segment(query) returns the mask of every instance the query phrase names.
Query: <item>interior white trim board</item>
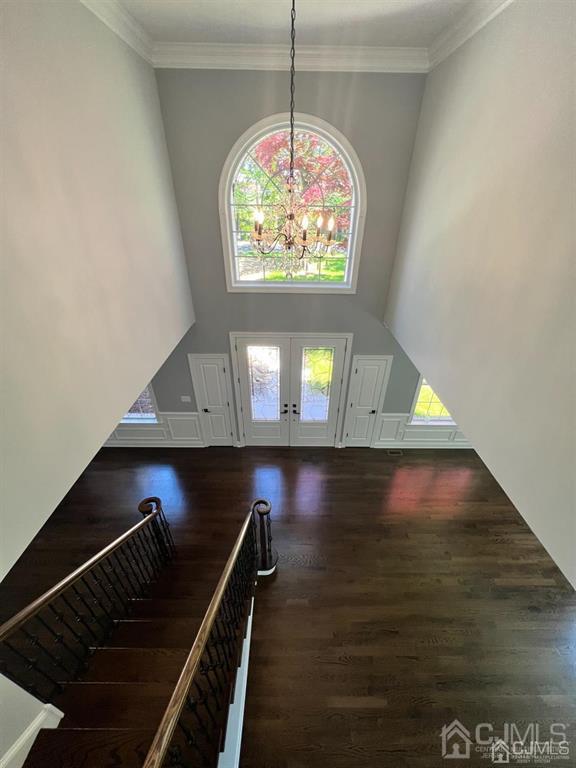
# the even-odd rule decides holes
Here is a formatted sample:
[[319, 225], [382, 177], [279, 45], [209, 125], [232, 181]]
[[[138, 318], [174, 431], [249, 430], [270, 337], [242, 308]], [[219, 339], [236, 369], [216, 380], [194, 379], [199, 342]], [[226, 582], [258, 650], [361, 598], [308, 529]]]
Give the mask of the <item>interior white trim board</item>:
[[[173, 43], [160, 42], [153, 45], [152, 59], [154, 68], [219, 69], [285, 71], [289, 60], [289, 46], [281, 44], [268, 44]], [[426, 48], [408, 47], [344, 46], [314, 46], [298, 45], [298, 71], [409, 73], [425, 73], [429, 71], [428, 52]]]
[[[299, 71], [353, 72], [427, 73], [480, 30], [515, 0], [475, 0], [459, 13], [451, 24], [442, 31], [429, 47], [329, 46], [298, 46], [298, 67]], [[145, 30], [117, 0], [79, 0], [88, 9], [143, 58], [157, 68], [222, 69], [247, 70], [286, 70], [289, 47], [284, 45], [253, 45], [210, 43], [178, 43], [167, 41], [153, 41]]]
[[41, 728], [56, 728], [63, 717], [64, 713], [51, 704], [45, 703], [38, 714], [29, 724], [12, 745], [0, 758], [0, 768], [21, 768], [24, 764], [29, 752]]

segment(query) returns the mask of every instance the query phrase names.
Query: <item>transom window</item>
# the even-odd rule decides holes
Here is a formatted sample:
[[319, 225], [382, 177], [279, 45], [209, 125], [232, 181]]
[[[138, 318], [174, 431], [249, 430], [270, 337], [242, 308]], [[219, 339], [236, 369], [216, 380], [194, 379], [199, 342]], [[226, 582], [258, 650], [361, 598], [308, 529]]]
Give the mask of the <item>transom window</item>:
[[289, 126], [287, 121], [267, 120], [252, 129], [239, 140], [231, 152], [223, 172], [220, 189], [220, 201], [228, 290], [237, 291], [263, 290], [281, 292], [355, 292], [365, 197], [363, 176], [357, 157], [345, 138], [330, 126], [315, 118], [296, 120], [295, 143], [295, 176], [298, 197], [305, 205], [311, 229], [321, 220], [325, 231], [329, 222], [333, 222], [332, 244], [324, 256], [307, 255], [287, 270], [283, 242], [279, 241], [269, 254], [262, 255], [254, 247], [252, 237], [256, 212], [263, 216], [265, 227], [280, 229], [283, 223], [280, 205], [284, 198], [289, 165]]
[[451, 415], [432, 388], [428, 383], [425, 378], [422, 378], [416, 399], [410, 424], [445, 425], [454, 425], [455, 423]]
[[122, 419], [121, 423], [137, 424], [144, 423], [158, 423], [158, 417], [157, 408], [151, 385], [148, 385], [143, 391]]

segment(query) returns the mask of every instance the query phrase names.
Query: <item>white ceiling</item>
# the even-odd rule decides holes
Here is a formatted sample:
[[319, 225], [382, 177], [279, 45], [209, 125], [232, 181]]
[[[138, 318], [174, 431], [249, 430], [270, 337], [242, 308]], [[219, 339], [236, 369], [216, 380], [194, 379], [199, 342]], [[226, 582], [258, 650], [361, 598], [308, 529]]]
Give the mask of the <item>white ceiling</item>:
[[[335, 45], [426, 48], [472, 4], [475, 0], [297, 0], [297, 42], [303, 45]], [[188, 43], [261, 44], [289, 44], [290, 0], [120, 0], [121, 5], [142, 27], [153, 42]]]

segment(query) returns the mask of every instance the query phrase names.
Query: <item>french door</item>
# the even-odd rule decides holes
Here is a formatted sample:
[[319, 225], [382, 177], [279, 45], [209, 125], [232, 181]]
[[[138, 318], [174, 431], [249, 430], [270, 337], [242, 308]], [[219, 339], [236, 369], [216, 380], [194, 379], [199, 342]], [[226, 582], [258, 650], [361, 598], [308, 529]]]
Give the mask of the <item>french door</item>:
[[259, 336], [235, 336], [240, 396], [241, 420], [246, 445], [335, 445], [342, 380], [347, 341], [346, 337], [304, 336]]

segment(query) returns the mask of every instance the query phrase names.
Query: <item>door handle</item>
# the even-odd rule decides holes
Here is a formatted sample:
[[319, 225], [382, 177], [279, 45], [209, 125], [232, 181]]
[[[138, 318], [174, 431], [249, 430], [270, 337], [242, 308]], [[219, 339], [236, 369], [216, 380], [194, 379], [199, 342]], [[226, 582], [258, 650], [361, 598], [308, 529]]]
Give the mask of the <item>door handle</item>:
[[202, 409], [204, 413], [210, 413], [209, 409], [205, 408]]
[[376, 410], [372, 410], [368, 413], [372, 414], [376, 414]]
[[280, 415], [284, 415], [289, 413], [289, 411], [290, 410], [286, 409], [282, 411], [280, 411]]
[[294, 415], [300, 415], [300, 412], [299, 412], [295, 410], [293, 410], [292, 413]]

